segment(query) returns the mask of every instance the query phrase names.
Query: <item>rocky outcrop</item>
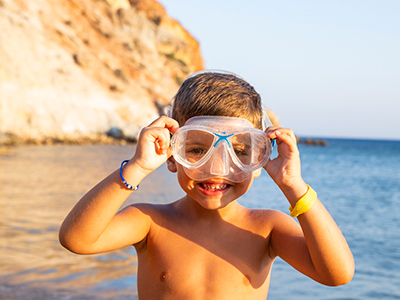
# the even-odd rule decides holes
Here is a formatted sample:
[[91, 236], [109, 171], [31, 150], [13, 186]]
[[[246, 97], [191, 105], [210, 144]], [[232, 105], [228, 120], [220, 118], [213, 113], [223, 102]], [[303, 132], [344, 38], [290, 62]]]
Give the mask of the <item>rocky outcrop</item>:
[[304, 138], [297, 138], [297, 142], [300, 144], [303, 144], [311, 146], [328, 146], [328, 144], [327, 140], [322, 139]]
[[177, 21], [170, 18], [160, 4], [154, 0], [34, 0], [0, 0], [0, 134], [0, 140], [4, 143], [9, 142], [11, 136], [16, 140], [46, 141], [50, 140], [73, 141], [80, 139], [106, 141], [105, 133], [117, 133], [122, 137], [135, 138], [140, 128], [154, 119], [175, 93], [181, 81], [189, 74], [204, 68], [198, 43]]

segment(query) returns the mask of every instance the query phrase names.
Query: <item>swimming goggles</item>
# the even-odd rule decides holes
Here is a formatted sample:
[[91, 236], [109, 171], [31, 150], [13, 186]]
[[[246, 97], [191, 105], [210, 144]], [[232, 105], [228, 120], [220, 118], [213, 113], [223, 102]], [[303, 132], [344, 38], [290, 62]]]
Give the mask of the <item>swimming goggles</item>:
[[219, 116], [198, 116], [189, 119], [186, 123], [173, 134], [171, 142], [172, 154], [177, 163], [182, 165], [187, 176], [196, 181], [203, 181], [212, 178], [224, 178], [233, 182], [242, 182], [249, 176], [251, 172], [264, 166], [268, 161], [270, 157], [272, 148], [272, 143], [265, 132], [259, 129], [255, 129], [250, 121], [239, 118]]

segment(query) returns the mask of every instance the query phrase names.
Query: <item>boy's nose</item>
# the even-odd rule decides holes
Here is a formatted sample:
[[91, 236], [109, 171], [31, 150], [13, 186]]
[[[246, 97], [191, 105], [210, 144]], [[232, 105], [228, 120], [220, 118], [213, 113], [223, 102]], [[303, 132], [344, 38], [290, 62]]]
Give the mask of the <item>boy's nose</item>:
[[212, 160], [210, 173], [214, 175], [220, 175], [220, 176], [224, 175], [228, 175], [229, 171], [229, 155], [226, 150], [224, 146], [220, 145], [215, 151], [211, 159]]

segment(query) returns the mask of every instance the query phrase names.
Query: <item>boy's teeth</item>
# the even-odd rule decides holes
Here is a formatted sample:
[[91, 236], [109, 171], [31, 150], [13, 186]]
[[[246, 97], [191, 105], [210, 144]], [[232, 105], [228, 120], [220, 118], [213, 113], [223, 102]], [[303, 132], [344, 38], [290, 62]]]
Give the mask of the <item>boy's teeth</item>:
[[219, 190], [225, 189], [227, 186], [227, 184], [210, 184], [202, 183], [202, 187], [205, 189], [214, 191]]

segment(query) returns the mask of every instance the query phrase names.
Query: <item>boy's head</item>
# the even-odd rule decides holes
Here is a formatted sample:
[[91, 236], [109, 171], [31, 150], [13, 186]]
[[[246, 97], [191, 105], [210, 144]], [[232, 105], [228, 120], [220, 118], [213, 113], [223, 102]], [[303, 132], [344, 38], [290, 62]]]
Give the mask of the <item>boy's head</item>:
[[[178, 173], [178, 181], [186, 193], [205, 207], [209, 208], [215, 204], [215, 208], [224, 206], [244, 194], [250, 187], [253, 179], [260, 176], [264, 158], [269, 159], [270, 149], [270, 142], [264, 132], [260, 133], [263, 128], [263, 118], [264, 114], [259, 95], [250, 84], [235, 74], [218, 71], [201, 71], [190, 76], [182, 83], [173, 101], [171, 117], [178, 121], [181, 128], [175, 133], [172, 141], [173, 155], [167, 161], [169, 171]], [[200, 116], [218, 116], [221, 118], [205, 117]], [[255, 166], [255, 161], [259, 161], [260, 165]], [[183, 126], [191, 118], [191, 123]], [[213, 201], [205, 200], [214, 197]], [[221, 204], [216, 204], [221, 199]], [[254, 170], [254, 166], [259, 168]]]
[[172, 117], [177, 120], [180, 126], [184, 125], [186, 121], [192, 117], [205, 115], [214, 116], [225, 116], [243, 118], [249, 120], [255, 128], [262, 129], [262, 123], [263, 113], [260, 95], [255, 90], [252, 86], [243, 79], [234, 74], [221, 71], [201, 71], [188, 77], [181, 85], [173, 100]]

